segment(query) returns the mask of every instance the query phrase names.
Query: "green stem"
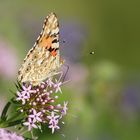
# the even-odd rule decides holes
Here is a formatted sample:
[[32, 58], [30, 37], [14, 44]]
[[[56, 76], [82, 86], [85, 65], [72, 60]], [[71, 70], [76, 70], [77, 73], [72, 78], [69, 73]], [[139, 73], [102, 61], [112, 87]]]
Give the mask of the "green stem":
[[22, 114], [18, 112], [16, 113], [7, 120], [8, 121], [14, 121], [15, 119], [20, 117], [21, 115]]
[[24, 119], [19, 119], [19, 120], [8, 122], [7, 121], [0, 124], [0, 128], [4, 128], [13, 126], [21, 124], [21, 121]]
[[7, 120], [3, 121], [4, 120], [0, 120], [0, 128], [4, 128], [14, 126], [22, 123], [20, 122], [22, 121], [24, 117], [22, 116], [21, 118], [21, 112], [20, 114], [18, 113], [15, 114]]

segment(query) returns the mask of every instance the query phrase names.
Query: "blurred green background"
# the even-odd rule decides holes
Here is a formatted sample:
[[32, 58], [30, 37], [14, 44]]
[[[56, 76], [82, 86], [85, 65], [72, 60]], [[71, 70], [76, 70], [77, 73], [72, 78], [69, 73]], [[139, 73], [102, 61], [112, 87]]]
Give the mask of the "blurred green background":
[[[139, 63], [140, 49], [140, 41], [139, 37], [140, 33], [140, 3], [135, 1], [115, 0], [70, 0], [72, 1], [64, 0], [55, 1], [53, 0], [12, 0], [1, 0], [0, 3], [0, 97], [0, 108], [2, 108], [8, 99], [13, 96], [8, 90], [14, 87], [14, 82], [16, 79], [18, 69], [28, 50], [32, 47], [40, 32], [41, 31], [44, 18], [51, 12], [55, 12], [59, 18], [60, 26], [60, 48], [62, 56], [70, 67], [67, 77], [71, 80], [63, 88], [63, 93], [62, 100], [69, 100], [69, 109], [68, 114], [65, 119], [65, 125], [61, 126], [61, 130], [52, 135], [50, 130], [46, 127], [43, 134], [38, 132], [39, 140], [133, 140], [140, 140], [140, 67]], [[93, 55], [89, 54], [92, 50], [96, 53]], [[64, 39], [66, 43], [62, 43]]]

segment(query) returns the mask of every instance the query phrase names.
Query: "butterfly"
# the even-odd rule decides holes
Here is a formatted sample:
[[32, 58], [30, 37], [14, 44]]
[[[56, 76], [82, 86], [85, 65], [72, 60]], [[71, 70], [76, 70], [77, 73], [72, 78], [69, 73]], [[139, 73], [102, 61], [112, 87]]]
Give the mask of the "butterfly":
[[44, 21], [43, 28], [43, 29], [33, 47], [34, 48], [31, 48], [27, 54], [21, 67], [18, 72], [18, 81], [22, 82], [29, 82], [33, 84], [33, 85], [37, 85], [46, 79], [56, 74], [58, 69], [61, 67], [64, 62], [63, 59], [60, 58], [59, 45], [59, 25], [58, 20], [55, 14], [54, 13], [50, 13], [46, 18]]

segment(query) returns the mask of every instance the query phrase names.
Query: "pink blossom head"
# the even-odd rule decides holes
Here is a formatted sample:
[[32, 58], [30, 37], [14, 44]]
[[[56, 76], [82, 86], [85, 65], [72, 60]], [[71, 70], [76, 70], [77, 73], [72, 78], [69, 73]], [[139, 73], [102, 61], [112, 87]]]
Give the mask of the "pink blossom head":
[[8, 78], [12, 78], [16, 75], [17, 69], [17, 59], [15, 51], [10, 45], [11, 44], [9, 44], [5, 41], [1, 39], [0, 40], [0, 76], [4, 76], [5, 79], [5, 77]]
[[23, 137], [18, 135], [14, 132], [10, 132], [10, 131], [4, 129], [0, 129], [0, 140], [24, 140], [24, 138]]
[[59, 80], [56, 80], [56, 78], [50, 78], [46, 80], [48, 81], [43, 82], [40, 84], [36, 86], [34, 86], [30, 83], [24, 83], [19, 86], [16, 96], [16, 101], [18, 102], [19, 106], [18, 110], [22, 113], [21, 114], [25, 115], [25, 117], [23, 120], [23, 125], [27, 127], [28, 127], [28, 131], [32, 131], [32, 129], [41, 129], [42, 124], [47, 124], [49, 128], [53, 129], [52, 130], [52, 133], [54, 133], [54, 131], [60, 129], [59, 124], [60, 124], [60, 120], [64, 117], [63, 116], [67, 114], [67, 110], [68, 110], [67, 106], [68, 102], [65, 102], [61, 105], [58, 100], [60, 94], [61, 96], [62, 92], [61, 87], [63, 84], [63, 82]]

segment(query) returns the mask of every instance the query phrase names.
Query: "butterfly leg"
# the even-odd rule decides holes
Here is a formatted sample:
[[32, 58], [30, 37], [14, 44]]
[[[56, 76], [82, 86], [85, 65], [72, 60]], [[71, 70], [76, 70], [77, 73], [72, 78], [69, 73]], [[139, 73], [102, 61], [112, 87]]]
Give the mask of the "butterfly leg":
[[62, 81], [60, 82], [63, 84], [64, 84], [70, 81], [68, 80], [65, 81], [66, 76], [68, 72], [68, 68], [66, 72], [62, 71], [61, 71], [56, 74], [60, 74], [60, 76], [58, 82]]
[[62, 81], [62, 83], [68, 82], [69, 81], [65, 81], [65, 79], [69, 69], [69, 66], [67, 65], [63, 65], [67, 68], [65, 72], [61, 70], [61, 71], [55, 73], [51, 76], [53, 79], [53, 76], [58, 75], [60, 75], [58, 82], [59, 80], [59, 82]]
[[64, 77], [63, 77], [62, 81], [63, 83], [69, 70], [69, 65], [65, 64], [63, 65], [67, 68], [64, 74]]
[[[64, 73], [65, 72], [61, 71], [59, 72], [60, 76], [58, 82], [59, 80], [59, 83], [62, 78]], [[63, 81], [62, 80], [62, 82], [63, 82]]]

